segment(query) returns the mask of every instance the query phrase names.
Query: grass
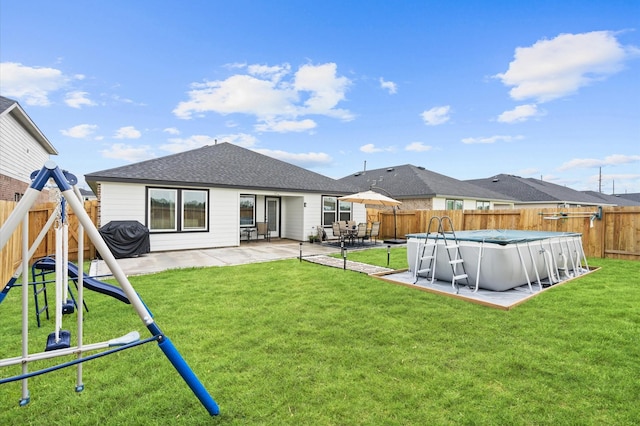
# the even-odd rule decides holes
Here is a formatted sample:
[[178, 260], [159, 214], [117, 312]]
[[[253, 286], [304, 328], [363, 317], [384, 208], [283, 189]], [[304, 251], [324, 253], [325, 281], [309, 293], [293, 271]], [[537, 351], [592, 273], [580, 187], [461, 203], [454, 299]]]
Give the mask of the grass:
[[[219, 268], [186, 269], [130, 278], [134, 286], [154, 314], [157, 321], [220, 405], [221, 415], [211, 419], [154, 343], [84, 364], [85, 390], [75, 394], [75, 367], [30, 379], [31, 403], [19, 408], [20, 388], [18, 383], [0, 385], [0, 424], [154, 424], [295, 425], [395, 424], [410, 425], [441, 424], [619, 424], [637, 424], [640, 414], [637, 398], [640, 393], [638, 352], [640, 331], [640, 262], [589, 259], [602, 270], [545, 292], [511, 311], [501, 311], [380, 281], [361, 274], [293, 260]], [[85, 319], [85, 342], [102, 341], [137, 329], [147, 335], [130, 306], [91, 291], [86, 295], [90, 310]], [[18, 355], [20, 331], [19, 290], [13, 289], [0, 307], [0, 358]], [[30, 352], [41, 350], [54, 323], [51, 319], [39, 330], [30, 316]], [[387, 266], [385, 249], [348, 252], [349, 259]], [[402, 249], [392, 248], [391, 267], [406, 267]], [[4, 367], [1, 377], [19, 373], [17, 367]], [[48, 364], [43, 360], [31, 369]]]

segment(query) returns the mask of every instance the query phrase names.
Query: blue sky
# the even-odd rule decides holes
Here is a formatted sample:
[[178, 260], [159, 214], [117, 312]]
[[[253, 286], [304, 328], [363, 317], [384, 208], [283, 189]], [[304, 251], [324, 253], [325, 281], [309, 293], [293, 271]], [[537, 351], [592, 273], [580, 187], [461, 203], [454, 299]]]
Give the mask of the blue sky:
[[224, 141], [231, 142], [337, 179], [360, 170], [411, 164], [462, 180], [489, 177], [501, 173], [540, 178], [579, 190], [598, 190], [600, 169], [603, 193], [640, 192], [640, 2], [636, 0], [588, 1], [317, 1], [65, 1], [61, 2], [21, 0], [0, 4], [0, 94], [18, 101], [61, 154], [53, 160], [82, 179], [84, 174]]

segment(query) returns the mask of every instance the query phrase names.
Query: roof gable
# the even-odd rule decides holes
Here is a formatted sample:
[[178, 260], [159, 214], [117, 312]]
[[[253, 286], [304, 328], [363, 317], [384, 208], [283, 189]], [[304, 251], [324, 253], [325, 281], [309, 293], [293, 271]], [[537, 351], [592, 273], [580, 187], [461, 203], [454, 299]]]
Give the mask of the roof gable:
[[354, 187], [325, 176], [233, 144], [225, 142], [138, 163], [91, 173], [84, 176], [87, 182], [107, 181], [167, 185], [182, 185], [294, 191], [344, 194], [356, 191]]
[[480, 187], [419, 167], [410, 164], [364, 171], [344, 177], [338, 180], [357, 186], [362, 191], [374, 186], [381, 188], [397, 199], [422, 198], [432, 198], [438, 196], [462, 197], [467, 198], [493, 200], [505, 200], [512, 201], [508, 196]]

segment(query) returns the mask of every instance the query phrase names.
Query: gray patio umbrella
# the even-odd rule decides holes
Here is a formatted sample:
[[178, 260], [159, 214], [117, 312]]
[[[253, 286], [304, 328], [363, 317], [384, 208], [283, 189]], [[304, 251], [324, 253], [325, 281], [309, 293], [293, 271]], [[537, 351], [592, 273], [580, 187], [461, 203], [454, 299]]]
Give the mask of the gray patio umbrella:
[[406, 241], [397, 239], [397, 231], [396, 208], [401, 202], [372, 190], [365, 191], [337, 198], [341, 201], [352, 202], [366, 204], [388, 206], [392, 206], [394, 214], [394, 240], [385, 240], [386, 243], [399, 244], [403, 243]]

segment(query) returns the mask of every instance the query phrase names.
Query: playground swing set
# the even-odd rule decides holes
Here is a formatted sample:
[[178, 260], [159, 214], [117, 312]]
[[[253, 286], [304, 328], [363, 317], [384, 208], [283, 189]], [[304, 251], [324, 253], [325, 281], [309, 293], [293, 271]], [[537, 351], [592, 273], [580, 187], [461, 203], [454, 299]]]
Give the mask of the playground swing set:
[[[62, 170], [52, 161], [48, 161], [41, 170], [33, 172], [31, 184], [20, 201], [0, 229], [0, 251], [4, 247], [22, 222], [22, 262], [0, 293], [1, 304], [12, 287], [22, 287], [22, 350], [20, 356], [0, 360], [0, 366], [22, 365], [22, 374], [0, 379], [0, 384], [18, 381], [22, 382], [21, 406], [27, 405], [30, 400], [28, 385], [29, 378], [77, 365], [76, 393], [84, 390], [82, 367], [84, 362], [147, 343], [157, 341], [159, 347], [210, 415], [219, 415], [219, 407], [168, 337], [164, 334], [156, 323], [150, 311], [136, 292], [85, 210], [80, 193], [76, 186], [77, 179], [74, 175]], [[84, 299], [85, 288], [110, 296], [131, 305], [151, 334], [147, 339], [141, 339], [137, 330], [104, 342], [83, 344]], [[45, 294], [45, 306], [39, 310], [36, 286], [40, 285], [46, 288], [47, 281], [29, 282], [29, 261], [49, 230], [55, 224], [56, 256], [38, 260], [34, 265], [34, 271], [39, 269], [42, 276], [55, 271], [55, 330], [48, 336], [44, 352], [29, 354], [28, 341], [29, 288], [33, 286], [38, 323], [40, 327], [40, 312], [48, 307]], [[85, 230], [120, 286], [114, 286], [84, 275], [83, 270], [67, 260], [68, 254], [68, 223], [65, 212], [67, 203], [78, 217], [78, 266], [83, 264], [83, 243]], [[29, 211], [43, 189], [51, 179], [57, 187], [61, 198], [58, 207], [29, 247]], [[29, 362], [76, 354], [76, 359], [35, 371], [29, 371]], [[72, 313], [77, 308], [77, 346], [71, 346], [71, 331], [61, 329], [63, 314]], [[76, 283], [77, 293], [75, 298], [69, 289], [69, 278]], [[102, 351], [87, 356], [86, 352]], [[21, 275], [22, 283], [17, 283]]]

